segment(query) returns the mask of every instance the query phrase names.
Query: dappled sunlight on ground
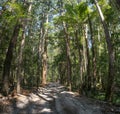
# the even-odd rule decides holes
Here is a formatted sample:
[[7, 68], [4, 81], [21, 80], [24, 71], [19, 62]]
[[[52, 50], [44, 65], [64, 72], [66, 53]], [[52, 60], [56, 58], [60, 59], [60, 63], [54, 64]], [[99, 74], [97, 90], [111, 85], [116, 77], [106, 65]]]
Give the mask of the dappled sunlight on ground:
[[[107, 108], [104, 108], [104, 106], [108, 106], [106, 104], [102, 103], [102, 106], [100, 103], [90, 99], [83, 96], [80, 97], [78, 93], [67, 91], [65, 87], [57, 83], [51, 83], [44, 87], [40, 87], [34, 92], [32, 92], [26, 95], [24, 94], [25, 95], [20, 94], [15, 96], [14, 98], [9, 100], [5, 99], [2, 101], [2, 105], [0, 105], [0, 114], [116, 114], [114, 108], [111, 112], [111, 107]], [[118, 112], [119, 112], [120, 108], [119, 108]]]

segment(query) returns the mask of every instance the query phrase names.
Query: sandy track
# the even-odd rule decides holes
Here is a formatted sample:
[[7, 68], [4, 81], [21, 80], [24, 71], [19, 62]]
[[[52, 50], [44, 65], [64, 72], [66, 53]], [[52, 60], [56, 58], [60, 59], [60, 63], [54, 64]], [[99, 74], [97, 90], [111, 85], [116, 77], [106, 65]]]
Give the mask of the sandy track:
[[51, 83], [44, 87], [38, 87], [40, 88], [36, 91], [26, 96], [21, 94], [16, 97], [16, 98], [12, 100], [12, 104], [9, 105], [9, 104], [5, 107], [3, 113], [1, 109], [1, 111], [0, 114], [119, 114], [119, 112], [117, 113], [110, 111], [105, 111], [104, 107], [100, 105], [100, 104], [89, 99], [84, 97], [78, 97], [76, 93], [72, 92], [66, 91], [64, 86], [62, 86], [57, 83]]

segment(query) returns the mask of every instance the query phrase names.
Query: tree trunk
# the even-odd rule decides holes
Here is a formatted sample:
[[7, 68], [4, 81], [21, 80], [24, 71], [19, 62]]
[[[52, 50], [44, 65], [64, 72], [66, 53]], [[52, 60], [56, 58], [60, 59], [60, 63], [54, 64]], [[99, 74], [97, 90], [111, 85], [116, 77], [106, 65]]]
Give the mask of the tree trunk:
[[[42, 83], [42, 55], [44, 51], [44, 42], [46, 34], [44, 31], [45, 31], [44, 28], [44, 18], [45, 18], [43, 14], [43, 19], [41, 23], [40, 29], [40, 33], [38, 47], [38, 56], [37, 69], [37, 87], [39, 87], [39, 84]], [[40, 81], [40, 79], [41, 79], [41, 80]]]
[[23, 51], [25, 44], [25, 31], [23, 31], [22, 36], [22, 38], [19, 51], [18, 63], [18, 67], [17, 78], [17, 92], [19, 95], [20, 91], [20, 85], [22, 74], [21, 76], [22, 71], [22, 67], [23, 57]]
[[66, 83], [66, 79], [65, 75], [67, 64], [66, 66], [66, 62], [59, 62], [58, 67], [59, 74], [60, 84], [64, 85]]
[[69, 88], [70, 92], [71, 90], [71, 66], [70, 53], [70, 41], [69, 36], [67, 30], [66, 24], [63, 22], [64, 32], [66, 36], [65, 38], [66, 48], [67, 64], [67, 84]]
[[[47, 82], [46, 81], [47, 77], [46, 79], [47, 73], [47, 38], [48, 28], [44, 28], [44, 26], [42, 26], [42, 39], [40, 40], [42, 40], [41, 44], [42, 42], [41, 48], [42, 62], [42, 84], [43, 86], [46, 85]], [[48, 23], [48, 13], [44, 18], [46, 17], [46, 23]], [[44, 22], [45, 20], [43, 20], [43, 24]]]
[[42, 71], [42, 84], [43, 86], [46, 85], [46, 81], [47, 71], [47, 43], [46, 39], [47, 41], [46, 37], [45, 39], [44, 52], [42, 56], [42, 68], [43, 66]]
[[75, 34], [75, 36], [76, 40], [75, 38], [76, 42], [78, 51], [79, 59], [79, 63], [80, 77], [80, 81], [79, 92], [82, 93], [82, 89], [84, 88], [82, 88], [83, 82], [83, 76], [81, 68], [82, 70], [82, 60], [81, 53], [82, 53], [79, 41], [78, 35], [78, 31], [76, 29]]
[[[43, 31], [42, 33], [42, 28], [43, 27], [41, 27], [39, 39], [38, 50], [38, 55], [37, 68], [37, 88], [38, 88], [40, 83], [40, 79], [42, 71], [41, 68], [42, 70], [41, 66], [42, 68], [41, 64], [42, 66], [42, 45], [43, 47], [42, 43], [42, 39], [41, 41], [42, 36], [41, 38]], [[40, 25], [42, 26], [42, 24]]]
[[108, 77], [107, 81], [108, 79], [107, 85], [105, 99], [107, 101], [111, 101], [112, 97], [112, 94], [113, 90], [112, 92], [113, 87], [114, 77], [114, 59], [113, 46], [111, 40], [110, 34], [106, 23], [104, 17], [104, 16], [98, 3], [97, 0], [93, 0], [95, 1], [95, 4], [99, 13], [102, 25], [103, 25], [105, 35], [107, 46], [108, 52], [109, 66], [108, 73]]
[[37, 89], [39, 87], [40, 83], [41, 70], [42, 61], [41, 60], [41, 44], [39, 40], [39, 42], [38, 55], [37, 68]]
[[88, 38], [88, 25], [86, 23], [85, 28], [85, 37], [86, 51], [86, 55], [87, 59], [86, 57], [87, 61], [87, 74], [85, 82], [87, 86], [86, 89], [89, 90], [90, 90], [91, 86], [91, 82], [90, 69], [90, 60], [89, 51]]
[[[19, 53], [18, 57], [19, 55], [18, 60], [18, 65], [17, 78], [17, 92], [18, 94], [22, 91], [20, 90], [21, 86], [20, 88], [21, 84], [20, 86], [22, 75], [22, 70], [23, 56], [23, 51], [25, 44], [25, 30], [27, 23], [26, 24], [23, 20], [23, 26], [22, 37], [20, 45], [19, 52], [17, 53]], [[30, 4], [28, 8], [28, 15], [30, 15], [32, 7], [32, 4]]]
[[92, 66], [93, 70], [92, 68], [92, 74], [93, 78], [91, 77], [88, 78], [89, 82], [88, 86], [90, 90], [91, 88], [91, 82], [92, 80], [93, 87], [95, 91], [96, 85], [96, 80], [97, 76], [96, 78], [97, 71], [97, 67], [96, 64], [97, 66], [96, 59], [95, 46], [95, 42], [93, 38], [93, 32], [91, 19], [90, 18], [88, 13], [88, 18], [89, 26], [91, 37], [90, 36], [91, 40], [90, 38], [92, 45]]
[[4, 63], [3, 76], [3, 85], [2, 89], [6, 96], [7, 94], [8, 96], [9, 88], [9, 79], [11, 64], [13, 56], [13, 52], [17, 39], [19, 33], [20, 25], [19, 27], [18, 23], [16, 23], [13, 33], [13, 34], [10, 41], [6, 56]]

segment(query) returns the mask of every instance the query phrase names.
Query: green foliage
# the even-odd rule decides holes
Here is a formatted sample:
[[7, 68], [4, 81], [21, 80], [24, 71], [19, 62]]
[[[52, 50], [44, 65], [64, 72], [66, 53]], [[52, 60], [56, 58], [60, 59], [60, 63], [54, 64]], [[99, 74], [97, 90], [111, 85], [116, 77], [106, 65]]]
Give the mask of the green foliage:
[[65, 7], [66, 11], [63, 15], [58, 17], [54, 19], [56, 24], [56, 22], [62, 23], [64, 21], [72, 25], [72, 26], [75, 25], [75, 26], [79, 24], [79, 23], [83, 23], [87, 21], [85, 20], [87, 20], [89, 11], [90, 11], [86, 3], [87, 2], [81, 2], [77, 5], [73, 5], [75, 6], [69, 4], [65, 4]]
[[96, 96], [92, 96], [96, 99], [101, 100], [103, 101], [105, 97], [105, 93], [101, 92], [99, 92]]
[[89, 12], [88, 7], [86, 3], [87, 2], [81, 2], [78, 6], [79, 11], [79, 15], [82, 22], [85, 22], [87, 18], [88, 12]]
[[107, 5], [104, 6], [103, 10], [105, 17], [106, 21], [108, 22], [112, 22], [114, 18], [115, 14], [111, 6], [107, 4]]
[[23, 6], [21, 4], [17, 3], [12, 3], [8, 2], [6, 5], [6, 10], [3, 15], [4, 19], [5, 19], [9, 22], [7, 23], [11, 23], [15, 22], [15, 20], [22, 18], [26, 17], [25, 16], [25, 10]]
[[75, 6], [69, 4], [65, 4], [66, 13], [67, 13], [71, 16], [76, 16], [78, 12], [78, 11], [75, 7]]

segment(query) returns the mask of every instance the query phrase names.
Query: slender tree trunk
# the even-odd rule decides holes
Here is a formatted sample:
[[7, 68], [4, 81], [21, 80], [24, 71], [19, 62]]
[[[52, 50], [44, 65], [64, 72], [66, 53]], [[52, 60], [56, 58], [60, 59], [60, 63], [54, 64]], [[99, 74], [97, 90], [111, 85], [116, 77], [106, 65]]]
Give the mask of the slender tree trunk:
[[46, 85], [47, 81], [46, 83], [47, 70], [47, 42], [45, 37], [45, 39], [44, 52], [42, 56], [42, 68], [43, 66], [42, 73], [42, 84], [43, 86]]
[[59, 76], [60, 80], [60, 84], [64, 84], [63, 85], [66, 83], [66, 79], [65, 75], [67, 68], [66, 69], [67, 65], [66, 62], [60, 62], [58, 65]]
[[25, 44], [25, 31], [23, 31], [22, 36], [22, 38], [19, 51], [18, 63], [18, 67], [17, 78], [17, 92], [19, 95], [20, 91], [20, 84], [22, 76], [21, 72], [22, 74], [22, 69], [23, 55], [23, 51]]
[[41, 57], [41, 39], [39, 38], [38, 53], [38, 57], [37, 66], [37, 89], [39, 86], [40, 82], [41, 70], [42, 61], [40, 60], [42, 60]]
[[42, 45], [43, 47], [42, 43], [43, 45], [42, 40], [43, 42], [42, 38], [43, 30], [42, 32], [43, 28], [43, 24], [41, 22], [40, 34], [39, 38], [38, 51], [38, 56], [37, 69], [37, 89], [39, 86], [40, 82], [40, 78], [42, 74], [42, 67], [41, 69], [42, 65]]
[[[64, 39], [65, 37], [66, 49], [67, 63], [67, 84], [70, 91], [71, 91], [72, 87], [71, 86], [71, 73], [72, 75], [71, 66], [70, 53], [70, 41], [67, 29], [66, 24], [67, 23], [63, 22], [63, 27], [65, 35]], [[63, 5], [63, 1], [61, 0], [59, 1], [60, 5], [60, 9], [61, 7], [60, 11], [60, 15], [63, 15], [63, 10], [62, 12]]]
[[[83, 66], [83, 70], [84, 74], [86, 73], [87, 69], [87, 61], [86, 48], [85, 37], [83, 40], [83, 62], [84, 60]], [[86, 75], [84, 75], [84, 76], [85, 76]], [[85, 78], [84, 77], [84, 79], [85, 79]], [[84, 81], [85, 83], [85, 80]]]
[[87, 59], [86, 57], [87, 61], [87, 74], [85, 82], [87, 85], [87, 87], [86, 87], [89, 91], [91, 87], [91, 82], [90, 69], [90, 58], [89, 51], [88, 38], [88, 25], [86, 23], [85, 28], [85, 39], [86, 49], [86, 53]]
[[2, 87], [3, 91], [4, 93], [5, 91], [6, 96], [8, 94], [9, 90], [9, 79], [11, 64], [13, 56], [13, 52], [17, 39], [19, 33], [20, 27], [18, 24], [19, 23], [16, 23], [12, 36], [10, 41], [6, 56], [4, 63], [3, 76], [3, 89]]
[[83, 66], [82, 64], [83, 76], [83, 83], [82, 88], [85, 88], [83, 89], [84, 91], [83, 92], [85, 93], [82, 93], [86, 95], [87, 83], [87, 63], [88, 65], [87, 56], [87, 52], [86, 39], [86, 34], [87, 36], [86, 31], [86, 27], [84, 24], [83, 28], [82, 33], [83, 31], [83, 36], [82, 40], [83, 44], [83, 57], [82, 62]]
[[[22, 38], [21, 39], [20, 47], [19, 47], [19, 57], [18, 57], [18, 71], [17, 71], [17, 93], [19, 94], [21, 91], [20, 90], [21, 87], [20, 87], [21, 85], [20, 83], [21, 83], [21, 78], [22, 78], [22, 63], [23, 63], [23, 50], [25, 45], [25, 29], [27, 24], [28, 24], [23, 21], [23, 31], [22, 31]], [[31, 12], [31, 9], [32, 9], [32, 4], [29, 5], [29, 7], [28, 7], [28, 15], [30, 15]], [[26, 24], [26, 25], [25, 25]]]
[[69, 36], [67, 30], [66, 24], [63, 22], [64, 32], [66, 36], [65, 38], [66, 48], [67, 62], [67, 84], [69, 88], [70, 92], [71, 90], [71, 66], [70, 53], [70, 41]]
[[87, 95], [88, 84], [89, 82], [88, 77], [90, 77], [90, 60], [89, 53], [88, 40], [88, 32], [87, 34], [88, 30], [88, 26], [86, 23], [84, 26], [84, 32], [83, 30], [84, 35], [83, 42], [83, 58], [84, 66], [83, 64], [84, 67], [83, 68], [84, 72], [83, 70], [84, 74], [84, 78], [82, 88], [84, 88], [84, 92], [83, 90], [84, 93], [82, 93]]
[[112, 94], [113, 90], [112, 92], [113, 87], [114, 77], [114, 59], [113, 46], [111, 40], [110, 34], [106, 23], [104, 17], [104, 16], [100, 7], [97, 1], [98, 0], [94, 0], [95, 2], [95, 4], [99, 13], [102, 25], [103, 25], [105, 36], [107, 45], [109, 61], [108, 77], [107, 80], [108, 80], [107, 85], [105, 99], [107, 101], [111, 101], [112, 97]]
[[[42, 85], [44, 86], [47, 82], [46, 83], [47, 77], [46, 79], [47, 73], [47, 38], [48, 28], [44, 28], [43, 26], [43, 30], [42, 43], [41, 41], [42, 45], [41, 49], [42, 53]], [[48, 14], [44, 17], [46, 17], [46, 23], [48, 23]]]
[[92, 49], [92, 69], [93, 67], [92, 71], [93, 69], [92, 74], [93, 78], [91, 77], [89, 77], [89, 85], [88, 86], [90, 90], [91, 88], [91, 81], [93, 80], [92, 84], [93, 82], [93, 87], [95, 91], [96, 85], [96, 80], [97, 76], [96, 78], [97, 70], [97, 66], [96, 59], [95, 46], [95, 42], [93, 38], [93, 32], [91, 19], [90, 18], [88, 13], [88, 19], [90, 31], [91, 36], [90, 39], [91, 37]]
[[82, 54], [81, 49], [78, 36], [78, 31], [76, 29], [75, 34], [75, 36], [76, 40], [75, 38], [76, 42], [78, 51], [79, 59], [79, 63], [80, 77], [80, 83], [79, 92], [82, 93], [82, 89], [84, 88], [82, 88], [83, 82], [83, 77], [81, 67], [82, 69], [82, 61], [81, 52]]

